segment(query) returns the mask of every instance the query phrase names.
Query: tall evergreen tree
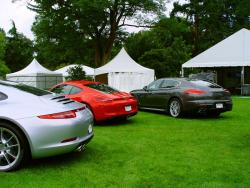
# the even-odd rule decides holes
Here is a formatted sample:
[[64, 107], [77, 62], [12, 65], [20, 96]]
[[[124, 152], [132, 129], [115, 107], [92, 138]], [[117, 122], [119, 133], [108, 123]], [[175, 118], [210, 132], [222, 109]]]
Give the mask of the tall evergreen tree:
[[28, 65], [32, 60], [33, 56], [33, 42], [22, 34], [17, 32], [17, 29], [14, 22], [12, 22], [12, 28], [11, 28], [8, 33], [10, 35], [6, 37], [6, 52], [4, 60], [5, 60], [6, 64], [10, 69], [13, 72], [18, 71], [22, 69]]

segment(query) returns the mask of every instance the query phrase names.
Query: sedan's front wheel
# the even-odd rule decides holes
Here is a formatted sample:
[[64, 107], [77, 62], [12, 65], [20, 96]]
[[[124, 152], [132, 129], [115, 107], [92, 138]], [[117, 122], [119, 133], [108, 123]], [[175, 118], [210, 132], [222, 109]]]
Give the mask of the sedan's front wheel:
[[27, 150], [26, 151], [25, 141], [21, 132], [16, 128], [12, 125], [7, 123], [0, 123], [0, 171], [11, 171], [17, 169], [23, 161]]
[[175, 98], [171, 100], [169, 104], [169, 112], [171, 116], [176, 118], [181, 116], [182, 112], [182, 105], [179, 99]]

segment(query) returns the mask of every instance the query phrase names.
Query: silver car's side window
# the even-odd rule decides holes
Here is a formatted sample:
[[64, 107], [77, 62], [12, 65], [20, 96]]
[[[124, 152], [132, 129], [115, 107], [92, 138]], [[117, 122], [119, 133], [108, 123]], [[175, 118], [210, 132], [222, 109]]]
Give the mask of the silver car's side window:
[[1, 92], [0, 93], [0, 101], [5, 100], [9, 97], [5, 94]]

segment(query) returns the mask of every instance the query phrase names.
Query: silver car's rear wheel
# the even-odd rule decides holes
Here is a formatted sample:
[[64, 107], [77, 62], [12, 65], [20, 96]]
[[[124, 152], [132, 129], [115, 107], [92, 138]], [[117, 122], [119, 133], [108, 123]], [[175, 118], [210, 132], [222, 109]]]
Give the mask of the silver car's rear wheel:
[[181, 115], [182, 111], [182, 105], [180, 101], [178, 100], [180, 99], [174, 98], [176, 99], [172, 99], [169, 104], [169, 112], [172, 117], [179, 117]]
[[23, 140], [19, 131], [15, 128], [7, 124], [0, 124], [0, 171], [10, 171], [16, 169], [20, 165], [23, 160], [24, 154], [23, 144]]

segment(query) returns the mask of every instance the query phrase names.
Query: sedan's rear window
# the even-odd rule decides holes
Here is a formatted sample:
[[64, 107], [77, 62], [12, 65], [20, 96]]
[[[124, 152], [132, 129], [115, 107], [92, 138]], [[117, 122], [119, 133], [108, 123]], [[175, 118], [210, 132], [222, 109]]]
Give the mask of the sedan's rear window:
[[9, 87], [12, 87], [24, 92], [33, 94], [37, 96], [41, 96], [51, 94], [50, 92], [43, 90], [30, 86], [27, 85], [9, 82], [0, 82], [0, 86], [1, 85]]
[[86, 84], [88, 85], [84, 85], [86, 86], [99, 91], [106, 93], [111, 93], [119, 91], [115, 89], [108, 86], [104, 84]]
[[217, 84], [206, 81], [200, 80], [190, 80], [190, 82], [199, 86], [204, 87], [217, 88], [221, 88], [221, 86], [217, 85]]

